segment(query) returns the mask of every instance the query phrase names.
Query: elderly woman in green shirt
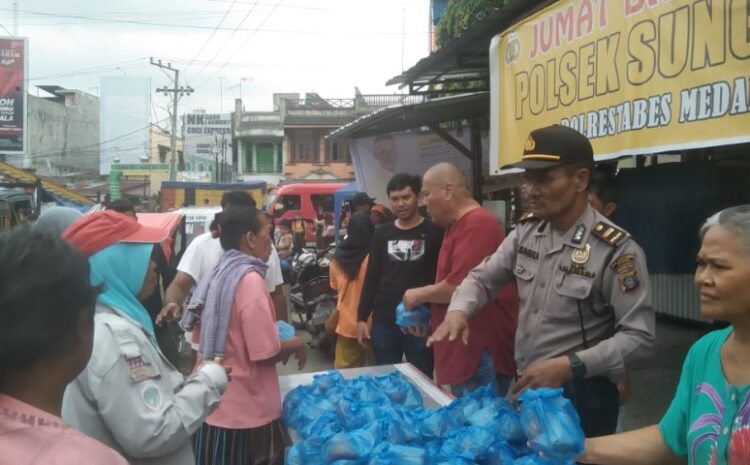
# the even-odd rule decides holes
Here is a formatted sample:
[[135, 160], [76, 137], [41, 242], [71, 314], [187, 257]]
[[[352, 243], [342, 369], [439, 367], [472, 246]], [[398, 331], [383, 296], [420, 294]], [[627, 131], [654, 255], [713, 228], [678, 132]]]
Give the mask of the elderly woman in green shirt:
[[750, 204], [725, 209], [710, 217], [701, 228], [702, 245], [698, 254], [695, 284], [700, 294], [701, 313], [706, 317], [730, 322], [731, 326], [723, 330], [711, 332], [692, 346], [685, 360], [675, 396], [669, 408], [659, 424], [626, 433], [587, 440], [585, 456], [577, 458], [578, 462], [618, 465], [687, 463], [691, 465], [750, 465]]

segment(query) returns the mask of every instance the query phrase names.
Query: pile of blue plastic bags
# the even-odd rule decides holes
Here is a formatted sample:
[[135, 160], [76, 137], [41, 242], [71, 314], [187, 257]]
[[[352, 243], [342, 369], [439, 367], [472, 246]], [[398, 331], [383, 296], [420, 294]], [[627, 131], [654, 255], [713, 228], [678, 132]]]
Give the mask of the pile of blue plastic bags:
[[346, 381], [339, 372], [333, 371], [315, 377], [312, 384], [300, 386], [288, 393], [283, 404], [283, 420], [286, 426], [295, 430], [299, 440], [287, 452], [285, 464], [386, 465], [570, 465], [573, 458], [582, 454], [584, 438], [577, 413], [569, 401], [562, 396], [562, 389], [529, 390], [522, 394], [520, 411], [506, 399], [498, 396], [489, 386], [478, 389], [437, 410], [424, 408], [420, 392], [398, 371], [376, 377], [366, 375]]

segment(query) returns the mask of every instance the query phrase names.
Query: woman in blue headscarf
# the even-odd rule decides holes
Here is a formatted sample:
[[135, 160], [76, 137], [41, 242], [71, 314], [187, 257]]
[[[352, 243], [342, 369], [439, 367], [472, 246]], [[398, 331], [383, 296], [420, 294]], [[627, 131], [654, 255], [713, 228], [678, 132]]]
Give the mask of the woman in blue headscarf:
[[144, 227], [131, 218], [112, 211], [106, 211], [88, 215], [73, 223], [62, 236], [89, 256], [92, 284], [102, 288], [96, 305], [94, 346], [92, 356], [85, 370], [67, 388], [63, 403], [63, 418], [70, 424], [118, 451], [133, 464], [195, 464], [190, 438], [206, 418], [218, 405], [220, 396], [226, 386], [227, 378], [224, 368], [213, 362], [208, 363], [186, 380], [161, 352], [155, 340], [153, 322], [140, 300], [150, 295], [158, 283], [155, 264], [151, 259], [153, 244], [166, 235], [163, 231]]

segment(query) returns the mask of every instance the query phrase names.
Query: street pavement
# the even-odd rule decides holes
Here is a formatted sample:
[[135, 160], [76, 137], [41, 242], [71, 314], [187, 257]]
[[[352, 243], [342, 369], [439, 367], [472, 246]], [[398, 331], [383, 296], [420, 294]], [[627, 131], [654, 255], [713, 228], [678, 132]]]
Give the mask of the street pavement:
[[[629, 373], [631, 378], [630, 397], [626, 403], [623, 424], [624, 430], [631, 430], [658, 422], [666, 410], [673, 396], [679, 377], [682, 363], [691, 344], [708, 331], [706, 328], [685, 325], [681, 323], [659, 320], [657, 324], [657, 346], [652, 356], [632, 367]], [[309, 349], [306, 367], [301, 372], [314, 372], [333, 369], [333, 358], [332, 351]], [[277, 368], [279, 375], [299, 373], [294, 359], [285, 365], [279, 364]], [[297, 334], [309, 338], [302, 330]]]

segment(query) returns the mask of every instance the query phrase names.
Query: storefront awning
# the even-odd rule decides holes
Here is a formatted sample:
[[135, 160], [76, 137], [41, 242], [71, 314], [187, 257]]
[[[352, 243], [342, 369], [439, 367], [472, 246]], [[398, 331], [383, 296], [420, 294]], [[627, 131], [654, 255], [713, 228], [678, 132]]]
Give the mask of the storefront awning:
[[489, 117], [489, 92], [474, 93], [435, 99], [415, 104], [405, 104], [387, 107], [361, 117], [328, 134], [327, 138], [359, 138], [388, 133], [399, 132], [417, 128], [433, 126], [441, 123], [468, 119]]

